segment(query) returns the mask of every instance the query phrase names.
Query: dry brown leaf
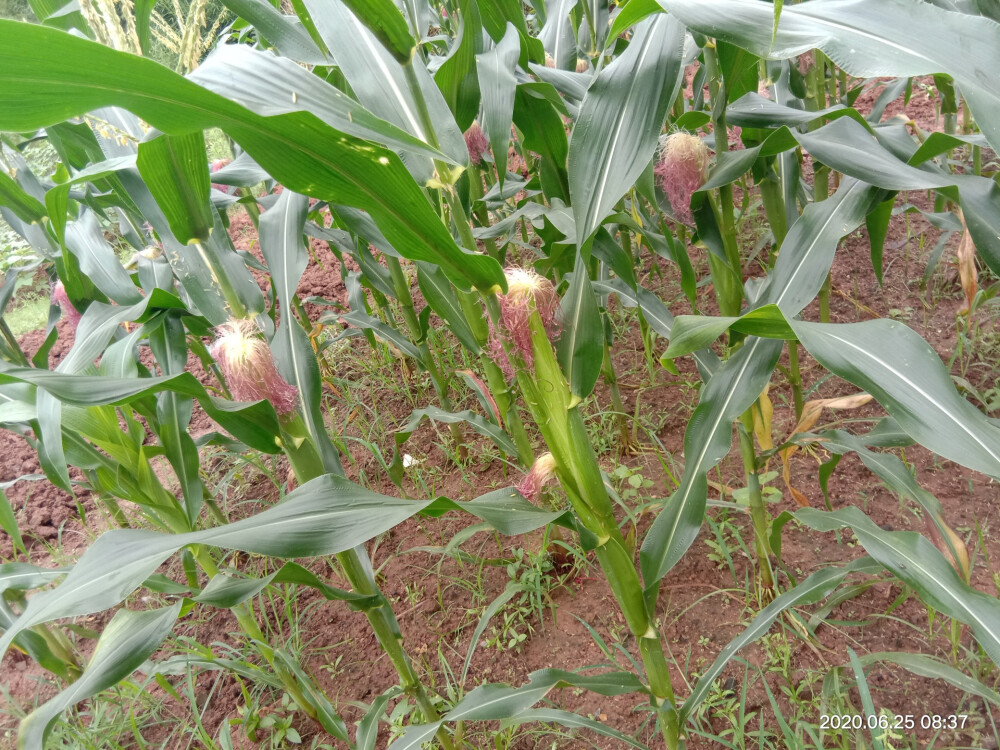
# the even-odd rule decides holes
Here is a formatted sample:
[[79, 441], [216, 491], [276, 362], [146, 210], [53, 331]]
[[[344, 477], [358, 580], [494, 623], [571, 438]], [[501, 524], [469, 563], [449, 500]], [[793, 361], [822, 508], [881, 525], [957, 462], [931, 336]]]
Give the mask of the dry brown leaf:
[[[873, 397], [869, 394], [863, 392], [848, 396], [826, 399], [819, 399], [807, 401], [803, 406], [802, 414], [798, 423], [789, 436], [796, 434], [810, 431], [818, 421], [824, 409], [855, 409], [871, 401]], [[803, 508], [811, 504], [806, 495], [792, 486], [791, 482], [789, 461], [792, 455], [798, 450], [798, 446], [790, 445], [779, 452], [783, 465], [782, 475], [786, 486], [795, 502]]]
[[[930, 538], [942, 554], [963, 578], [966, 582], [970, 581], [971, 571], [970, 558], [966, 546], [958, 534], [945, 523], [942, 517], [938, 516], [938, 522], [948, 536], [948, 542], [942, 537], [938, 525], [929, 516], [926, 520], [926, 527]], [[957, 553], [958, 560], [954, 559]]]
[[[958, 270], [961, 284], [966, 298], [965, 302], [958, 312], [963, 315], [968, 315], [970, 311], [978, 289], [978, 275], [975, 263], [976, 250], [968, 229], [966, 228], [957, 249]], [[964, 218], [960, 216], [965, 227]]]

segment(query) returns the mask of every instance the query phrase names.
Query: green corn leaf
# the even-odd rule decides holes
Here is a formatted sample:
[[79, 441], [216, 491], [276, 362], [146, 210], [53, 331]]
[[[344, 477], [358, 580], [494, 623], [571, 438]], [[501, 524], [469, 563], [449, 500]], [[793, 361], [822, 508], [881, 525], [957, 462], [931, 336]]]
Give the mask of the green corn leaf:
[[[346, 313], [325, 312], [321, 315], [318, 322], [323, 324], [338, 320], [342, 321], [362, 331], [370, 331], [383, 340], [390, 343], [403, 354], [419, 363], [420, 353], [416, 346], [403, 334], [395, 328], [383, 323], [377, 318], [364, 311], [353, 311]], [[340, 336], [352, 335], [350, 329]]]
[[[26, 549], [16, 519], [14, 511], [5, 493], [0, 488], [0, 527], [10, 538], [14, 547], [15, 551], [20, 551], [21, 555], [26, 555]], [[3, 575], [0, 571], [0, 587], [2, 587]], [[0, 566], [1, 572], [5, 566]]]
[[826, 200], [808, 205], [801, 215], [789, 229], [761, 300], [761, 304], [775, 304], [787, 317], [795, 316], [815, 298], [827, 276], [840, 240], [863, 222], [873, 203], [879, 199], [880, 191], [864, 183], [848, 179], [843, 181], [836, 193]]
[[316, 714], [316, 719], [328, 734], [349, 744], [349, 739], [346, 726], [343, 720], [337, 713], [327, 697], [317, 685], [315, 681], [308, 676], [295, 658], [281, 649], [276, 649], [274, 653], [277, 660], [284, 665], [287, 670], [295, 675], [297, 681], [303, 691], [304, 696], [310, 703]]
[[[156, 430], [167, 458], [173, 468], [181, 487], [187, 521], [193, 529], [203, 504], [205, 489], [200, 477], [200, 460], [197, 448], [188, 430], [193, 410], [193, 397], [166, 391], [157, 395], [156, 412], [157, 420]], [[185, 331], [179, 316], [167, 314], [161, 325], [150, 336], [150, 343], [162, 372], [171, 375], [182, 373], [186, 368], [188, 351], [185, 340]]]
[[483, 27], [494, 41], [499, 41], [504, 37], [508, 23], [516, 27], [520, 38], [521, 52], [519, 60], [522, 68], [526, 69], [531, 61], [539, 63], [544, 62], [544, 48], [541, 41], [532, 36], [528, 27], [522, 4], [516, 0], [487, 0], [480, 5]]
[[863, 117], [855, 110], [838, 103], [819, 110], [804, 110], [789, 106], [783, 105], [759, 95], [756, 91], [746, 93], [726, 108], [726, 124], [748, 128], [777, 128], [785, 126], [790, 128], [810, 124], [824, 118], [832, 119], [843, 116], [848, 116], [863, 121]]
[[685, 470], [681, 485], [668, 500], [654, 521], [641, 546], [640, 564], [647, 590], [651, 590], [683, 555], [696, 538], [702, 523], [707, 502], [707, 473], [728, 454], [732, 443], [732, 422], [755, 402], [769, 379], [783, 347], [780, 341], [751, 337], [731, 358], [722, 363], [702, 390], [700, 402], [689, 422], [684, 441]]
[[44, 205], [37, 199], [24, 190], [4, 169], [0, 169], [0, 205], [9, 209], [19, 218], [27, 223], [39, 223], [46, 214]]
[[961, 205], [967, 227], [979, 253], [984, 262], [994, 274], [1000, 274], [1000, 212], [997, 208], [1000, 204], [1000, 188], [993, 180], [975, 177], [958, 178]]
[[793, 57], [818, 47], [851, 76], [866, 78], [881, 76], [909, 77], [945, 73], [952, 76], [966, 98], [977, 121], [994, 148], [1000, 148], [1000, 82], [995, 77], [979, 75], [979, 71], [1000, 69], [1000, 47], [995, 43], [1000, 27], [993, 20], [944, 10], [929, 3], [913, 3], [906, 0], [820, 0], [788, 6], [782, 10], [776, 34], [772, 36], [774, 7], [751, 0], [659, 0], [661, 6], [691, 29], [743, 46], [761, 57], [783, 59]]
[[5, 652], [14, 636], [26, 628], [58, 618], [89, 614], [115, 606], [131, 593], [169, 557], [182, 547], [191, 544], [205, 544], [278, 557], [295, 558], [336, 553], [349, 549], [397, 525], [426, 507], [430, 503], [396, 499], [370, 492], [334, 475], [326, 475], [303, 485], [287, 496], [284, 501], [254, 516], [219, 527], [182, 534], [165, 534], [127, 529], [106, 532], [87, 550], [58, 587], [35, 595], [17, 622], [0, 638], [0, 654]]
[[550, 724], [556, 724], [569, 730], [587, 729], [599, 735], [611, 738], [625, 745], [644, 750], [648, 747], [637, 740], [618, 731], [603, 722], [565, 710], [553, 708], [540, 708], [521, 711], [517, 716], [502, 721], [500, 726], [519, 726], [526, 723], [535, 722], [542, 722]]
[[869, 558], [862, 558], [842, 567], [830, 567], [819, 570], [789, 590], [784, 592], [757, 614], [749, 626], [723, 649], [710, 667], [702, 673], [690, 695], [680, 708], [680, 718], [682, 725], [692, 715], [714, 686], [715, 681], [738, 651], [767, 633], [773, 623], [781, 613], [791, 607], [813, 603], [828, 596], [851, 572], [871, 571], [873, 561]]
[[880, 284], [883, 280], [883, 252], [890, 221], [893, 213], [894, 197], [881, 202], [867, 216], [865, 220], [870, 243], [873, 269]]
[[522, 84], [518, 85], [515, 94], [514, 123], [521, 135], [524, 147], [540, 156], [537, 166], [538, 176], [544, 195], [551, 200], [556, 198], [568, 203], [570, 195], [566, 165], [569, 147], [564, 124], [559, 110], [545, 94], [545, 86], [549, 87], [557, 99], [558, 95], [549, 84]]
[[882, 662], [898, 665], [918, 676], [946, 681], [966, 693], [977, 696], [995, 705], [1000, 705], [1000, 695], [977, 680], [964, 674], [946, 663], [927, 654], [904, 652], [878, 652], [860, 655], [857, 660], [863, 665], [867, 666]]
[[499, 426], [468, 410], [454, 413], [445, 411], [434, 405], [412, 411], [408, 421], [395, 432], [395, 449], [392, 467], [401, 477], [402, 467], [402, 459], [399, 449], [416, 429], [424, 418], [445, 424], [466, 423], [479, 434], [490, 439], [507, 455], [514, 456], [518, 455], [516, 445]]
[[755, 309], [740, 317], [718, 317], [698, 315], [683, 315], [675, 318], [669, 346], [662, 357], [670, 359], [707, 347], [729, 329], [756, 336], [786, 340], [795, 339], [795, 335], [776, 305], [767, 305]]
[[106, 627], [82, 676], [61, 692], [30, 714], [21, 722], [17, 748], [24, 750], [44, 747], [46, 738], [54, 722], [63, 711], [79, 702], [115, 685], [134, 671], [157, 649], [170, 632], [182, 607], [180, 602], [170, 607], [145, 612], [119, 611]]
[[480, 89], [477, 78], [476, 62], [477, 56], [482, 50], [482, 24], [476, 0], [460, 0], [459, 21], [459, 30], [450, 52], [435, 74], [434, 78], [451, 110], [460, 129], [467, 130], [474, 120], [479, 109], [480, 99]]
[[309, 260], [304, 240], [304, 227], [309, 208], [307, 197], [285, 189], [274, 205], [264, 213], [259, 222], [260, 246], [270, 272], [282, 314], [280, 323], [271, 342], [281, 374], [298, 389], [299, 406], [314, 444], [321, 454], [326, 470], [335, 473], [343, 473], [338, 453], [326, 430], [321, 409], [322, 383], [316, 356], [308, 337], [295, 315], [293, 302], [298, 284]]
[[417, 263], [417, 281], [420, 290], [430, 308], [446, 322], [448, 328], [465, 348], [475, 355], [479, 354], [482, 350], [466, 318], [453, 288], [439, 268], [429, 264]]
[[93, 211], [84, 210], [79, 220], [66, 224], [65, 237], [65, 246], [77, 259], [80, 269], [93, 284], [109, 298], [122, 305], [134, 305], [142, 300], [142, 296], [105, 237]]
[[410, 62], [414, 53], [415, 43], [409, 32], [406, 22], [395, 3], [390, 0], [342, 0], [352, 12], [374, 35], [399, 63], [405, 64]]
[[[633, 673], [620, 671], [591, 676], [578, 674], [556, 669], [543, 669], [529, 674], [529, 682], [517, 687], [499, 684], [485, 684], [474, 689], [461, 700], [437, 723], [409, 726], [402, 737], [389, 745], [388, 750], [414, 750], [433, 735], [443, 723], [461, 721], [515, 720], [522, 716], [532, 717], [525, 720], [538, 720], [559, 722], [559, 713], [543, 710], [539, 713], [528, 713], [530, 708], [557, 687], [579, 687], [607, 697], [645, 691], [644, 686]], [[578, 717], [570, 719], [570, 726], [578, 726]]]
[[935, 351], [916, 333], [901, 323], [890, 320], [874, 320], [851, 324], [821, 324], [789, 320], [790, 324], [800, 342], [825, 368], [872, 394], [906, 432], [918, 442], [947, 459], [992, 476], [1000, 476], [1000, 429], [958, 394], [948, 373]]
[[[336, 130], [384, 145], [397, 151], [409, 151], [448, 162], [452, 159], [403, 129], [374, 115], [349, 96], [292, 61], [242, 45], [223, 45], [215, 50], [188, 78], [209, 90], [226, 97], [262, 115], [272, 115], [308, 111]], [[219, 182], [219, 173], [212, 173], [212, 182]], [[260, 182], [260, 177], [249, 184]]]
[[630, 27], [638, 23], [653, 13], [660, 12], [661, 8], [656, 0], [631, 0], [614, 16], [607, 38], [609, 44], [613, 42]]
[[979, 644], [994, 663], [1000, 664], [1000, 602], [968, 585], [932, 543], [918, 533], [909, 531], [889, 532], [883, 530], [857, 507], [847, 507], [831, 512], [820, 511], [812, 508], [804, 508], [796, 512], [796, 518], [807, 526], [818, 531], [832, 531], [846, 526], [852, 529], [858, 541], [870, 555], [888, 570], [918, 592], [922, 600], [937, 610], [970, 626]]
[[223, 4], [236, 15], [248, 21], [257, 33], [271, 44], [284, 56], [301, 63], [316, 65], [329, 64], [330, 60], [315, 44], [299, 20], [293, 17], [286, 16], [265, 0], [222, 0]]
[[524, 498], [512, 488], [504, 488], [486, 494], [467, 502], [459, 502], [440, 497], [420, 512], [424, 515], [434, 517], [449, 511], [465, 512], [479, 518], [504, 535], [513, 536], [524, 534], [553, 522], [570, 529], [574, 528], [571, 516], [567, 511], [548, 511], [540, 509]]
[[168, 558], [186, 545], [202, 544], [281, 558], [298, 558], [337, 554], [350, 549], [394, 527], [423, 510], [434, 516], [455, 509], [495, 522], [499, 530], [520, 534], [553, 522], [570, 523], [566, 513], [540, 511], [511, 490], [499, 491], [463, 504], [442, 498], [432, 501], [403, 500], [369, 491], [337, 475], [327, 474], [298, 487], [281, 502], [254, 516], [218, 527], [180, 534], [167, 534], [131, 529], [114, 530], [104, 534], [84, 553], [57, 588], [34, 595], [17, 621], [0, 638], [0, 654], [5, 653], [13, 639], [26, 629], [51, 620], [94, 613], [117, 605], [145, 581]]
[[566, 70], [571, 70], [575, 69], [577, 57], [577, 46], [572, 23], [571, 12], [579, 5], [579, 0], [555, 0], [538, 37], [547, 52], [551, 57], [557, 69]]
[[160, 134], [139, 144], [136, 165], [143, 179], [166, 218], [173, 234], [181, 243], [188, 244], [195, 240], [207, 242], [214, 223], [214, 212], [209, 199], [210, 182], [203, 131], [176, 136]]
[[557, 345], [558, 360], [572, 393], [582, 399], [590, 395], [600, 375], [604, 356], [604, 333], [602, 320], [583, 256], [578, 252], [570, 288], [561, 301], [562, 332]]
[[[491, 258], [461, 251], [394, 153], [331, 129], [306, 112], [264, 117], [194, 84], [151, 61], [129, 55], [51, 29], [0, 20], [0, 129], [22, 131], [45, 126], [96, 108], [113, 105], [129, 109], [162, 132], [179, 135], [217, 126], [230, 134], [268, 172], [291, 189], [325, 200], [361, 207], [369, 211], [393, 246], [405, 257], [437, 263], [459, 284], [485, 289], [505, 283], [498, 263]], [[462, 163], [467, 157], [464, 141], [455, 127], [462, 151]], [[440, 95], [431, 80], [429, 87]]]
[[210, 396], [194, 376], [186, 372], [176, 375], [151, 378], [115, 378], [103, 376], [76, 375], [31, 368], [0, 368], [0, 384], [13, 383], [30, 383], [41, 389], [41, 393], [50, 393], [57, 402], [78, 406], [90, 406], [108, 404], [123, 404], [146, 395], [168, 390], [195, 397], [210, 416], [238, 439], [254, 449], [267, 453], [278, 453], [281, 449], [275, 444], [274, 435], [279, 434], [279, 425], [272, 406], [266, 400], [250, 404], [228, 401]]
[[[453, 164], [468, 165], [468, 152], [463, 137], [440, 90], [431, 77], [421, 59], [417, 56], [405, 66], [397, 61], [341, 0], [305, 0], [320, 33], [336, 58], [337, 64], [360, 103], [375, 115], [398, 127], [427, 144], [439, 146]], [[408, 73], [415, 79], [425, 102], [435, 132], [428, 132], [420, 114], [420, 108], [408, 81]], [[408, 159], [407, 164], [423, 183], [432, 176], [432, 168], [428, 161], [419, 166]], [[335, 201], [355, 205], [350, 201]]]
[[505, 34], [492, 50], [477, 55], [477, 70], [483, 110], [483, 126], [490, 143], [501, 189], [506, 176], [508, 151], [511, 133], [510, 128], [513, 117], [516, 86], [515, 68], [517, 63], [519, 47], [517, 30], [509, 23]]
[[316, 589], [327, 599], [347, 601], [356, 607], [379, 604], [379, 597], [367, 596], [357, 594], [330, 586], [309, 570], [294, 562], [287, 562], [275, 572], [263, 578], [238, 578], [220, 574], [214, 576], [198, 595], [192, 598], [200, 603], [222, 608], [231, 608], [253, 597], [272, 583], [292, 583]]
[[634, 183], [653, 156], [667, 111], [676, 96], [682, 77], [683, 28], [673, 17], [658, 15], [640, 24], [626, 52], [604, 68], [589, 89], [576, 119], [569, 151], [569, 185], [574, 211], [578, 244], [582, 247], [611, 209]]
[[[991, 476], [1000, 476], [1000, 429], [958, 394], [950, 377], [935, 351], [916, 332], [899, 322], [879, 319], [852, 324], [821, 324], [788, 319], [784, 329], [777, 306], [771, 305], [753, 311], [739, 318], [708, 318], [681, 315], [674, 323], [675, 341], [681, 342], [677, 351], [697, 349], [731, 327], [755, 335], [771, 335], [780, 338], [796, 338], [829, 371], [872, 394], [909, 436], [929, 449], [950, 460]], [[699, 421], [697, 410], [691, 426]], [[706, 388], [702, 404], [709, 395]]]

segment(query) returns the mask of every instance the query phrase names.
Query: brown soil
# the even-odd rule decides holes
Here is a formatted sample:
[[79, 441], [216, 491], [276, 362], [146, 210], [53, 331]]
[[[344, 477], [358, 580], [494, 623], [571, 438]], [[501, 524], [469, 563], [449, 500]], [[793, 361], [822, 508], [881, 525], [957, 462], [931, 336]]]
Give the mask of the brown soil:
[[[509, 539], [481, 532], [463, 545], [466, 560], [436, 553], [471, 522], [453, 515], [436, 520], [412, 519], [367, 546], [399, 618], [407, 650], [442, 696], [487, 682], [521, 683], [536, 669], [596, 667], [610, 663], [582, 622], [604, 638], [623, 668], [631, 669], [623, 654], [638, 652], [594, 560], [548, 572], [543, 615], [526, 612], [517, 627], [529, 636], [518, 647], [496, 646], [496, 633], [488, 627], [474, 652], [466, 681], [458, 683], [479, 614], [505, 589], [518, 548], [537, 555], [542, 548], [541, 533]], [[860, 653], [898, 651], [931, 654], [950, 662], [949, 626], [894, 580], [885, 578], [832, 609], [811, 640], [800, 637], [786, 619], [771, 629], [775, 635], [744, 650], [719, 680], [744, 695], [748, 729], [778, 732], [768, 688], [786, 720], [818, 723], [823, 677], [838, 668], [842, 684], [851, 682], [848, 648]], [[745, 601], [755, 576], [753, 560], [741, 552], [736, 537], [752, 544], [748, 520], [711, 511], [712, 522], [663, 582], [658, 611], [674, 665], [672, 678], [681, 696], [753, 616], [760, 603]], [[923, 335], [947, 362], [957, 345], [955, 317], [963, 297], [953, 266], [954, 241], [925, 291], [915, 284], [939, 233], [918, 215], [893, 217], [886, 243], [883, 285], [873, 275], [866, 233], [855, 232], [843, 242], [833, 268], [832, 319], [837, 323], [896, 316]], [[378, 646], [363, 615], [299, 589], [294, 628], [274, 600], [264, 600], [256, 616], [276, 644], [301, 653], [301, 661], [351, 725], [363, 715], [352, 701], [368, 703], [398, 682], [395, 671]], [[639, 406], [641, 454], [617, 456], [615, 437], [608, 437], [600, 461], [606, 471], [623, 463], [653, 482], [642, 498], [667, 497], [674, 487], [652, 446], [653, 435], [667, 451], [667, 462], [680, 460], [684, 430], [697, 399], [697, 373], [689, 360], [679, 360], [680, 377], [658, 369], [650, 386], [633, 317], [620, 333], [615, 359], [627, 412]], [[1000, 491], [996, 483], [914, 446], [904, 452], [920, 483], [940, 499], [947, 519], [974, 551], [973, 586], [993, 596], [1000, 549], [996, 512]], [[942, 681], [922, 678], [883, 663], [867, 674], [874, 704], [903, 715], [968, 714], [966, 731], [941, 733], [934, 746], [998, 747], [990, 726], [1000, 715]], [[470, 462], [457, 469], [434, 427], [424, 423], [405, 447], [420, 463], [405, 488], [415, 497], [431, 492], [465, 500], [520, 479], [481, 442], [471, 441]], [[60, 543], [71, 558], [86, 542], [76, 502], [93, 518], [94, 501], [83, 491], [76, 499], [45, 482], [24, 480], [7, 489], [34, 562], [53, 565], [47, 545]], [[414, 407], [436, 402], [426, 381], [393, 363], [380, 373], [399, 387], [366, 394], [379, 419], [366, 426], [337, 399], [329, 399], [333, 425], [347, 425], [344, 436], [370, 440], [391, 457], [394, 432]], [[921, 517], [882, 486], [854, 456], [846, 456], [829, 481], [831, 507], [859, 505], [883, 528], [923, 530]], [[797, 578], [862, 553], [849, 534], [819, 534], [789, 523], [784, 532], [783, 561]], [[564, 689], [548, 696], [555, 705], [585, 714], [651, 744], [657, 743], [636, 696], [610, 698]], [[239, 680], [224, 672], [203, 672], [195, 683], [203, 724], [213, 736], [245, 703]], [[197, 610], [179, 623], [176, 633], [210, 645], [219, 657], [227, 645], [248, 652], [229, 611]], [[300, 284], [298, 294], [347, 304], [339, 263], [325, 242], [313, 241], [314, 258]], [[18, 705], [27, 706], [54, 690], [38, 684], [42, 671], [14, 652], [3, 660], [4, 681]], [[40, 471], [37, 459], [23, 436], [0, 431], [0, 482]], [[242, 486], [233, 483], [225, 508], [244, 515], [277, 499], [279, 491], [259, 474]], [[141, 730], [150, 746], [188, 747], [189, 738], [170, 734], [169, 717], [187, 717], [191, 709], [154, 687], [165, 722]], [[351, 478], [390, 494], [399, 494], [367, 448], [349, 440]], [[813, 398], [850, 394], [855, 391], [804, 355], [801, 372]], [[793, 482], [819, 507], [824, 503], [817, 479], [822, 451], [813, 457], [800, 452], [792, 461]], [[795, 425], [790, 388], [777, 373], [771, 386], [775, 437], [786, 436]], [[363, 365], [372, 356], [364, 339], [353, 339], [355, 354], [332, 363], [339, 383], [373, 382]], [[556, 742], [525, 732], [510, 747], [619, 747], [619, 743], [591, 734]], [[677, 314], [691, 311], [670, 268], [658, 264], [664, 275], [645, 278]], [[983, 318], [979, 351], [965, 352], [954, 367], [996, 358], [996, 321]], [[733, 725], [736, 708], [717, 701], [700, 720], [702, 733], [723, 733]], [[601, 421], [600, 435], [614, 435], [608, 389], [601, 383], [587, 409], [588, 419]], [[711, 477], [717, 486], [742, 487], [744, 473], [734, 451]], [[242, 213], [232, 219], [230, 231], [236, 245], [257, 255], [254, 229]], [[933, 103], [916, 94], [904, 111], [927, 129], [933, 127]], [[732, 565], [714, 555], [712, 528], [723, 528], [733, 550]], [[490, 747], [498, 726], [469, 725], [471, 747]], [[970, 366], [964, 374], [975, 387], [991, 387], [994, 368]], [[340, 746], [298, 715], [294, 723], [304, 738]], [[240, 555], [227, 560], [232, 567], [263, 574], [267, 562]], [[51, 366], [69, 350], [73, 335], [62, 322]], [[311, 569], [346, 587], [331, 562], [313, 559]], [[260, 699], [262, 715], [284, 716], [277, 694]], [[871, 404], [847, 415], [850, 419], [882, 416], [881, 408]], [[458, 383], [455, 398], [478, 410], [473, 396]], [[254, 747], [237, 724], [231, 728], [238, 747]], [[0, 559], [13, 559], [12, 543], [0, 534]], [[21, 342], [29, 353], [40, 345], [41, 333], [32, 333]], [[929, 208], [926, 194], [910, 194], [896, 198]], [[211, 422], [201, 413], [192, 424], [192, 432], [211, 430]], [[689, 748], [719, 746], [692, 732]], [[707, 274], [707, 260], [691, 247], [699, 274]], [[771, 514], [796, 508], [786, 493]], [[704, 312], [714, 307], [707, 287], [698, 302]], [[934, 733], [917, 729], [914, 742], [929, 743]], [[638, 539], [649, 526], [651, 513], [639, 518]], [[0, 747], [3, 728], [17, 723], [0, 712]], [[962, 649], [972, 648], [970, 633], [962, 629]], [[850, 690], [854, 713], [861, 707], [856, 690]], [[902, 102], [889, 106], [886, 118], [902, 110]], [[183, 580], [175, 563], [164, 571]], [[803, 317], [818, 319], [815, 303]], [[379, 747], [390, 737], [383, 723]], [[996, 674], [980, 675], [995, 688]], [[139, 746], [123, 734], [123, 747]], [[813, 714], [794, 716], [803, 705]]]

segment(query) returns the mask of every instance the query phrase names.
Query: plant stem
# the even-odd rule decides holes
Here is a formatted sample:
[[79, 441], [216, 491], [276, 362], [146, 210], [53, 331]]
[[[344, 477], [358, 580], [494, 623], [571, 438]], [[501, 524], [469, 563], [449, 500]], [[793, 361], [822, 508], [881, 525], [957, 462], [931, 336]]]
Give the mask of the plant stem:
[[[725, 292], [725, 298], [720, 297], [719, 304], [722, 315], [739, 315], [743, 297], [742, 276], [742, 263], [739, 250], [735, 224], [733, 187], [731, 183], [718, 188], [718, 216], [727, 262], [736, 281]], [[718, 58], [714, 43], [709, 43], [704, 49], [712, 108], [713, 132], [717, 156], [729, 151], [725, 109], [726, 90], [721, 75]], [[721, 293], [717, 285], [717, 297]], [[713, 279], [715, 279], [715, 268], [713, 267]]]
[[[258, 623], [251, 607], [246, 601], [231, 608], [244, 634], [257, 644], [258, 649], [281, 682], [284, 689], [312, 720], [318, 720], [318, 713], [301, 688], [294, 674], [275, 659], [274, 653]], [[196, 560], [209, 579], [214, 578], [220, 571], [208, 547], [201, 545], [193, 545], [192, 550]]]
[[610, 348], [605, 339], [604, 346], [604, 354], [602, 366], [602, 375], [609, 388], [612, 408], [615, 413], [615, 420], [621, 437], [621, 452], [625, 454], [631, 450], [633, 446], [628, 426], [628, 417], [622, 400], [617, 378], [611, 357]]
[[753, 416], [752, 407], [743, 413], [737, 427], [741, 454], [747, 479], [749, 497], [750, 513], [754, 530], [756, 551], [761, 584], [769, 594], [773, 598], [774, 584], [770, 558], [771, 552], [768, 539], [769, 518], [763, 500], [757, 469], [757, 462], [753, 439]]
[[[814, 204], [827, 199], [829, 192], [829, 180], [830, 168], [824, 165], [820, 165], [815, 168], [814, 175]], [[819, 293], [820, 321], [827, 324], [830, 320], [830, 309], [829, 304], [832, 285], [832, 270], [827, 275]]]
[[[611, 501], [576, 398], [571, 393], [557, 361], [543, 324], [537, 312], [533, 311], [529, 316], [534, 366], [528, 369], [516, 354], [518, 382], [533, 418], [556, 462], [556, 473], [577, 516], [588, 531], [596, 537], [595, 553], [630, 631], [638, 640], [653, 702], [657, 710], [666, 746], [670, 750], [677, 748], [679, 740], [679, 723], [669, 671], [654, 622], [655, 602], [648, 602], [630, 547], [625, 542], [615, 518]], [[487, 295], [487, 306], [491, 316], [497, 316], [500, 308], [494, 295]]]
[[802, 388], [802, 383], [799, 359], [799, 346], [798, 341], [788, 341], [789, 367], [789, 383], [792, 389], [795, 412], [797, 421], [801, 419], [804, 403]]
[[[402, 648], [402, 636], [394, 612], [377, 585], [362, 545], [334, 555], [355, 593], [379, 598], [378, 604], [365, 610], [365, 614], [380, 644], [390, 658], [401, 680], [404, 690], [416, 700], [425, 721], [430, 722], [437, 721], [440, 717]], [[284, 448], [299, 482], [304, 483], [324, 474], [322, 460], [311, 441], [307, 438], [299, 442], [285, 442]], [[443, 750], [452, 750], [452, 743], [445, 729], [441, 726], [436, 735]]]
[[[414, 306], [410, 288], [398, 258], [386, 254], [385, 259], [391, 276], [397, 300], [400, 304], [403, 317], [408, 329], [411, 340], [419, 351], [421, 364], [428, 372], [442, 408], [450, 413], [454, 410], [449, 397], [447, 381], [443, 378], [426, 342], [423, 338], [421, 327]], [[462, 458], [466, 458], [467, 452], [459, 423], [451, 423], [448, 427], [454, 445]]]

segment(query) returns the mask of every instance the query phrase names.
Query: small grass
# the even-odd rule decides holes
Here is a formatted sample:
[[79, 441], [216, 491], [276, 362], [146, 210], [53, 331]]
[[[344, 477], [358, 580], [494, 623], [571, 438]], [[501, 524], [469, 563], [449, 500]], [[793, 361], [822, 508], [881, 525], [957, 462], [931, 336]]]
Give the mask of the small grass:
[[33, 292], [32, 293], [20, 296], [15, 305], [3, 316], [16, 338], [32, 331], [44, 328], [48, 319], [49, 307], [49, 301], [47, 296]]

